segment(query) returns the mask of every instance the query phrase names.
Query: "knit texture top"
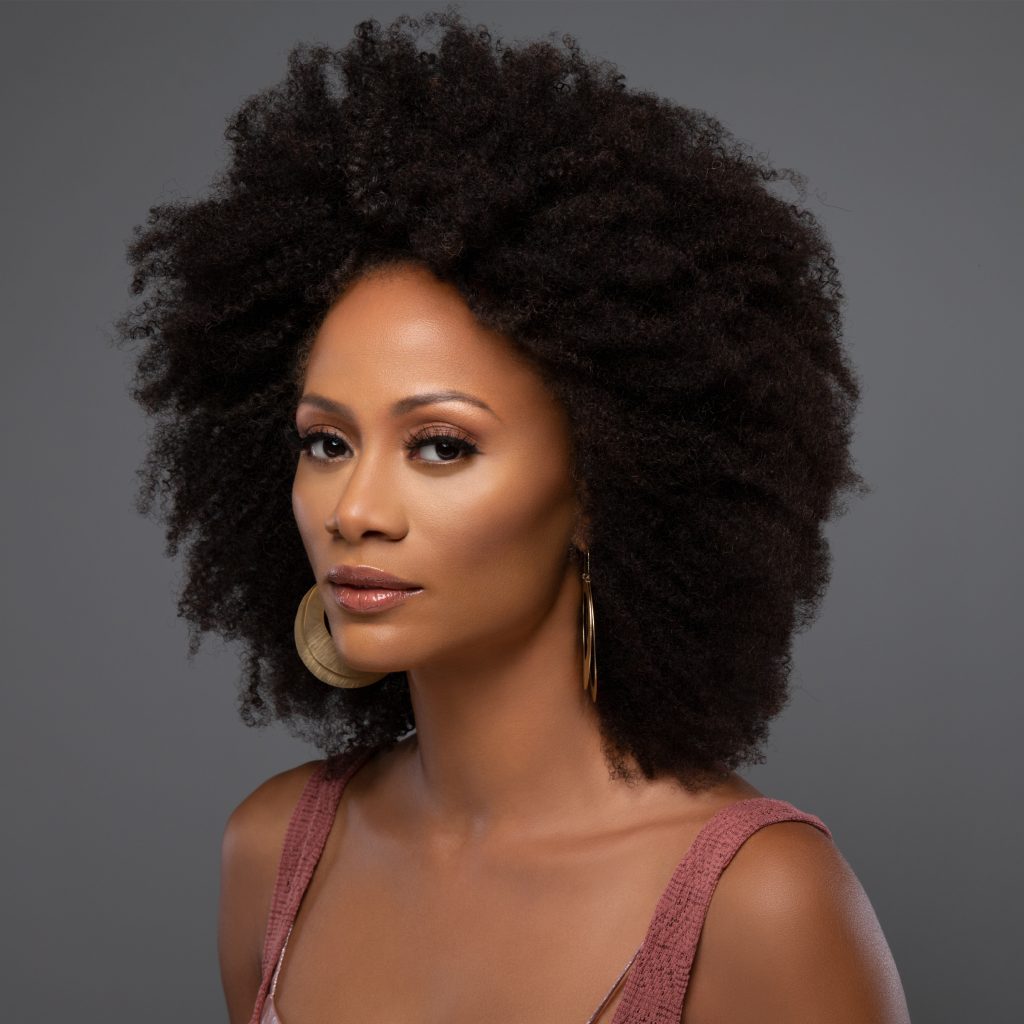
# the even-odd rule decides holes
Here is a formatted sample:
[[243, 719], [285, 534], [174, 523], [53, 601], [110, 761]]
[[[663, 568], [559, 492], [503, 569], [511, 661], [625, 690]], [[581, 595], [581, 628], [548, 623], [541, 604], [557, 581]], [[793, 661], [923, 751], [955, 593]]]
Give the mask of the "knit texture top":
[[[745, 840], [761, 827], [780, 821], [800, 821], [813, 825], [832, 839], [832, 833], [821, 819], [780, 799], [754, 796], [725, 806], [709, 818], [677, 865], [655, 908], [644, 940], [587, 1023], [595, 1022], [628, 971], [624, 991], [610, 1024], [679, 1024], [690, 972], [706, 913], [719, 877]], [[351, 759], [335, 779], [325, 778], [330, 759], [323, 759], [310, 775], [294, 809], [287, 828], [275, 882], [263, 948], [261, 983], [249, 1024], [290, 1024], [279, 1017], [272, 996], [294, 919], [327, 840], [346, 782], [379, 748], [373, 747], [338, 756]]]

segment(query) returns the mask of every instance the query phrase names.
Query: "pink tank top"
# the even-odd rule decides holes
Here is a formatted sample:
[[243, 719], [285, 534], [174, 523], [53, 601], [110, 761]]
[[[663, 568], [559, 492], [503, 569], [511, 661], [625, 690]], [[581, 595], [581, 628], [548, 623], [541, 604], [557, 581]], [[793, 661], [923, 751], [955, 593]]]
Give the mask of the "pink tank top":
[[[704, 825], [676, 867], [658, 901], [644, 939], [586, 1024], [594, 1024], [632, 967], [611, 1024], [679, 1024], [693, 960], [708, 906], [721, 874], [745, 840], [761, 827], [780, 821], [795, 820], [814, 825], [832, 839], [832, 833], [819, 818], [785, 801], [764, 796], [741, 800], [719, 810]], [[380, 748], [363, 748], [337, 757], [351, 759], [337, 778], [325, 779], [329, 759], [324, 759], [310, 775], [289, 822], [277, 873], [263, 949], [261, 985], [249, 1024], [289, 1024], [278, 1017], [273, 998], [288, 938], [301, 901], [322, 852], [346, 782]]]

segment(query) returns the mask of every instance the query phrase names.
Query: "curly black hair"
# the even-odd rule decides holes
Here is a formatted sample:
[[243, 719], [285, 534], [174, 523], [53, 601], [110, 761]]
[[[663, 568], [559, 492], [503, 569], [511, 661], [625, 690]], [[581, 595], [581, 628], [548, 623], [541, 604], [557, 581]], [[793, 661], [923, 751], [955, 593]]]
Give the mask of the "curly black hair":
[[239, 710], [248, 726], [276, 720], [329, 756], [393, 741], [415, 726], [405, 672], [357, 690], [326, 686], [307, 671], [293, 647], [293, 620], [311, 573], [289, 502], [296, 455], [284, 439], [298, 397], [304, 358], [327, 310], [350, 282], [379, 265], [416, 263], [456, 286], [482, 325], [503, 332], [525, 352], [571, 415], [574, 478], [586, 500], [601, 681], [596, 711], [609, 763], [621, 777], [635, 776], [622, 755], [631, 755], [647, 779], [667, 774], [696, 791], [745, 763], [761, 763], [769, 722], [788, 702], [792, 636], [813, 620], [830, 576], [830, 552], [821, 524], [845, 510], [844, 493], [871, 491], [853, 466], [849, 449], [860, 384], [841, 345], [843, 297], [833, 252], [813, 213], [768, 187], [785, 179], [805, 198], [806, 178], [751, 152], [709, 114], [627, 86], [614, 63], [584, 56], [572, 35], [505, 46], [450, 5], [440, 12], [360, 22], [344, 48], [299, 42], [290, 49], [285, 80], [246, 99], [227, 122], [230, 158], [205, 198], [158, 203], [127, 245], [132, 296], [146, 295], [116, 322], [116, 346], [142, 339], [131, 395], [155, 421], [135, 503], [148, 516], [158, 497], [170, 557], [187, 544], [186, 577], [177, 612], [189, 622], [189, 659], [208, 630], [244, 645]]

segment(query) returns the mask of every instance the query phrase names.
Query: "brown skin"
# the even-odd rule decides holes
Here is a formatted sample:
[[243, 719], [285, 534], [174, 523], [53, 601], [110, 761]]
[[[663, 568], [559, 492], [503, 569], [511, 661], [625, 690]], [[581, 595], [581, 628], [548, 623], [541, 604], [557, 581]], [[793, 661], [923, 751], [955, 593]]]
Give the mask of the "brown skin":
[[[285, 1024], [354, 1024], [368, 1020], [426, 1024], [496, 1021], [545, 1024], [585, 1021], [645, 936], [658, 898], [696, 833], [717, 809], [761, 793], [735, 773], [716, 788], [691, 794], [670, 778], [627, 784], [608, 775], [593, 705], [583, 688], [579, 628], [582, 587], [570, 546], [586, 547], [586, 526], [569, 478], [569, 426], [564, 411], [509, 342], [478, 324], [456, 290], [421, 268], [405, 267], [363, 277], [346, 291], [324, 320], [310, 354], [303, 390], [349, 406], [345, 416], [300, 401], [295, 418], [300, 433], [322, 428], [344, 443], [318, 444], [298, 461], [292, 506], [340, 655], [357, 669], [408, 672], [417, 732], [371, 759], [350, 781], [289, 941], [275, 999]], [[867, 897], [833, 843], [808, 824], [785, 822], [761, 829], [748, 839], [722, 876], [708, 913], [685, 1004], [682, 1023], [899, 1024], [909, 1019], [894, 966]], [[288, 818], [315, 760], [270, 778], [235, 809], [224, 833], [219, 945], [231, 1024], [245, 1024], [255, 1003], [266, 914]], [[421, 585], [424, 592], [383, 613], [362, 616], [337, 606], [324, 574], [337, 563], [374, 566]], [[450, 401], [392, 415], [391, 403], [410, 395], [446, 388], [470, 393], [494, 411]], [[431, 442], [409, 452], [402, 442], [425, 426], [455, 429], [480, 449], [470, 456]], [[622, 986], [600, 1019], [609, 1023], [622, 996]]]

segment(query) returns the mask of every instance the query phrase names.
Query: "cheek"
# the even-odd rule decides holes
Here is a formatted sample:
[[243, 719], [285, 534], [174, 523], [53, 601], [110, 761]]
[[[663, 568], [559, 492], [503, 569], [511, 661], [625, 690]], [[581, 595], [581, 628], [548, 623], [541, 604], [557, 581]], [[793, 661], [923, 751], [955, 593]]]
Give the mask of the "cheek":
[[499, 479], [474, 481], [474, 486], [446, 494], [443, 502], [420, 512], [423, 531], [430, 536], [430, 547], [436, 554], [435, 573], [441, 581], [463, 590], [466, 597], [493, 605], [507, 597], [515, 600], [525, 589], [560, 585], [573, 521], [573, 502], [567, 479], [556, 470], [539, 479], [536, 469], [528, 471], [521, 466]]
[[293, 479], [291, 494], [291, 500], [293, 516], [308, 555], [310, 551], [314, 525], [317, 515], [315, 493], [300, 483], [300, 475], [298, 471]]

